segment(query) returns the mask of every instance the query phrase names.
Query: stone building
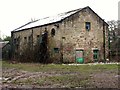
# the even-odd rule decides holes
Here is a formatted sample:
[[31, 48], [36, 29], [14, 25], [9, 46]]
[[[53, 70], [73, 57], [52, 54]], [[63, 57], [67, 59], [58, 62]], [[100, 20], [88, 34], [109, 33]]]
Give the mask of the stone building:
[[[104, 61], [107, 57], [108, 59], [108, 24], [100, 17], [89, 7], [88, 6], [86, 7], [74, 10], [59, 14], [57, 16], [42, 18], [44, 19], [35, 20], [24, 25], [18, 28], [11, 32], [12, 42], [12, 55], [14, 59], [23, 59], [23, 57], [27, 57], [29, 51], [29, 56], [35, 56], [36, 56], [36, 59], [34, 57], [33, 60], [39, 60], [37, 61], [44, 62], [44, 60], [46, 60], [57, 63], [57, 62], [70, 63], [80, 63], [95, 62]], [[27, 49], [28, 47], [28, 51], [24, 51]], [[34, 54], [31, 53], [35, 52], [34, 53]]]

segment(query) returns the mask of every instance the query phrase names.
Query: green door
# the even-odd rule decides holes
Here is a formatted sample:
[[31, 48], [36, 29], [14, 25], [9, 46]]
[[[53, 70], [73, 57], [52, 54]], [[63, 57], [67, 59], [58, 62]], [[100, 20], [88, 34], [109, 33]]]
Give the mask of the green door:
[[80, 63], [84, 63], [83, 50], [76, 50], [76, 62]]

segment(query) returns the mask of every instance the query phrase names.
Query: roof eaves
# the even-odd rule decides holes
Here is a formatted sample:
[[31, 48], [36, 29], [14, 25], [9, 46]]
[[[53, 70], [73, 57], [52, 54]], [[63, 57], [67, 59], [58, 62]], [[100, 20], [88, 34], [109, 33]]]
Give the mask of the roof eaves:
[[58, 21], [55, 22], [49, 23], [42, 25], [40, 25], [28, 28], [23, 29], [16, 31], [11, 31], [13, 32], [17, 32], [24, 31], [29, 29], [38, 28], [36, 27], [41, 27], [53, 24], [61, 22], [62, 20]]
[[35, 22], [39, 21], [39, 18], [38, 20], [32, 21], [29, 22], [13, 30], [14, 31], [16, 31], [23, 27]]
[[[12, 31], [12, 32], [19, 32], [19, 31], [24, 31], [24, 30], [31, 29], [31, 28], [42, 27], [42, 26], [46, 26], [47, 25], [53, 24], [58, 22], [60, 22], [66, 19], [65, 19], [81, 10], [81, 8], [80, 9], [72, 10], [71, 11], [65, 12], [66, 15], [66, 14], [74, 11], [77, 11], [74, 13], [64, 18], [54, 22], [48, 23], [42, 25], [34, 26], [29, 28], [21, 29], [21, 30], [18, 30], [19, 29], [32, 23], [34, 23], [34, 22], [29, 22], [27, 24], [23, 25], [20, 27]], [[39, 21], [40, 19], [36, 21], [35, 22]], [[17, 30], [18, 30], [18, 31]]]
[[[19, 31], [23, 31], [28, 29], [31, 29], [31, 28], [42, 27], [42, 26], [46, 26], [47, 25], [53, 24], [58, 22], [60, 22], [66, 19], [67, 18], [87, 8], [89, 8], [94, 13], [104, 22], [108, 25], [104, 20], [105, 20], [100, 17], [97, 13], [94, 12], [94, 11], [88, 6], [83, 8], [80, 8], [75, 10], [72, 10], [64, 13], [64, 14], [70, 13], [71, 12], [77, 11], [74, 13], [70, 15], [68, 15], [67, 17], [65, 17], [63, 19], [62, 18], [59, 20], [54, 22], [48, 23], [42, 25], [33, 26], [29, 28], [21, 29], [21, 30], [18, 30], [19, 29], [25, 26], [29, 25], [28, 25], [33, 23], [39, 21], [40, 19], [37, 20], [32, 22], [28, 22], [28, 23], [14, 30], [12, 32], [19, 32]], [[17, 30], [18, 30], [18, 31]]]

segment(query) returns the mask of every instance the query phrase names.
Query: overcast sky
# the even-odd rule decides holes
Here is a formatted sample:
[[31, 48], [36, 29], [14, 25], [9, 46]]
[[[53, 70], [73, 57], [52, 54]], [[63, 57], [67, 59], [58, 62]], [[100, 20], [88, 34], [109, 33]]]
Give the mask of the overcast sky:
[[102, 18], [106, 20], [104, 21], [117, 20], [118, 18], [118, 3], [120, 0], [0, 0], [0, 30], [1, 36], [2, 38], [4, 34], [5, 35], [10, 36], [11, 35], [11, 31], [20, 26], [30, 21], [32, 17], [34, 19], [39, 19], [45, 17], [54, 15], [71, 10], [79, 8], [83, 8], [84, 7], [89, 6]]

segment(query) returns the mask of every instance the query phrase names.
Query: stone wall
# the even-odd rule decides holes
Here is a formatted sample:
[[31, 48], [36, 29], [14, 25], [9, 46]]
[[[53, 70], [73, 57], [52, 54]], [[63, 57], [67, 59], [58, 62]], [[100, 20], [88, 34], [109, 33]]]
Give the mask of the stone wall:
[[[75, 62], [75, 50], [78, 49], [83, 49], [84, 51], [84, 58], [85, 62], [89, 62], [93, 61], [93, 50], [97, 48], [99, 51], [99, 61], [103, 60], [104, 59], [103, 55], [104, 57], [103, 48], [104, 50], [103, 45], [103, 21], [90, 10], [88, 9], [86, 9], [82, 11], [73, 15], [68, 18], [63, 22], [62, 23], [61, 28], [63, 35], [62, 33], [62, 37], [64, 37], [63, 42], [63, 57], [65, 61], [67, 60], [71, 62]], [[91, 29], [90, 31], [86, 31], [85, 26], [85, 22], [91, 22]], [[107, 31], [106, 34], [106, 54], [108, 54], [107, 51], [108, 51], [107, 42], [108, 41], [107, 36]], [[105, 28], [106, 30], [105, 31], [108, 29], [106, 28]], [[107, 58], [107, 55], [106, 56]]]
[[[20, 31], [13, 33], [13, 39], [15, 39], [19, 38], [19, 48], [17, 52], [21, 53], [21, 51], [23, 51], [28, 41], [32, 41], [31, 42], [33, 49], [37, 43], [37, 38], [40, 37], [41, 37], [45, 30], [48, 32], [48, 43], [47, 48], [49, 52], [49, 57], [52, 61], [53, 62], [61, 62], [62, 59], [64, 63], [65, 62], [76, 62], [75, 58], [76, 56], [76, 49], [82, 49], [84, 52], [84, 59], [85, 63], [88, 62], [93, 62], [93, 51], [94, 49], [98, 49], [99, 51], [99, 61], [103, 60], [104, 59], [104, 55], [103, 40], [104, 42], [103, 35], [103, 21], [92, 11], [88, 8], [68, 17], [64, 20], [61, 22], [51, 24], [37, 27], [31, 29]], [[105, 48], [106, 52], [106, 58], [108, 54], [107, 37], [107, 27], [105, 23], [105, 36], [106, 44]], [[91, 28], [88, 32], [85, 27], [85, 22], [90, 22], [91, 24]], [[54, 35], [53, 36], [51, 32], [53, 28], [55, 31]], [[32, 39], [30, 39], [30, 37], [31, 35]], [[26, 40], [25, 38], [26, 36]]]
[[[24, 30], [16, 32], [14, 33], [13, 31], [13, 40], [15, 53], [16, 51], [18, 56], [19, 53], [21, 55], [30, 44], [32, 44], [30, 48], [34, 48], [33, 49], [35, 48], [37, 44], [40, 44], [40, 42], [42, 35], [45, 31], [45, 29], [48, 33], [48, 41], [47, 39], [48, 44], [47, 45], [48, 51], [50, 55], [50, 57], [49, 55], [50, 59], [55, 60], [52, 62], [57, 62], [57, 59], [59, 63], [60, 59], [60, 54], [61, 56], [60, 51], [60, 44], [61, 46], [60, 38], [61, 34], [59, 29], [60, 28], [55, 25], [58, 23], [54, 23], [56, 24], [53, 24], [45, 26], [36, 27], [31, 29]], [[15, 40], [19, 43], [19, 45], [18, 49], [16, 49]], [[51, 32], [52, 29], [56, 30], [55, 31], [55, 35], [52, 35]], [[55, 53], [54, 48], [59, 48], [59, 52]], [[31, 53], [33, 52], [28, 52]], [[18, 39], [20, 40], [17, 40]], [[29, 43], [30, 42], [32, 43]]]

